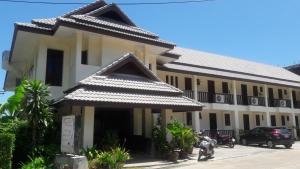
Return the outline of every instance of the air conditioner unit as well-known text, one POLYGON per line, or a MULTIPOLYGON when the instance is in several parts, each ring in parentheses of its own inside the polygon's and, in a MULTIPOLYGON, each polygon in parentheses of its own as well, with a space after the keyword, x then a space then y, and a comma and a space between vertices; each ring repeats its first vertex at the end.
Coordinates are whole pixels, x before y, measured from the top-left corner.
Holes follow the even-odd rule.
POLYGON ((259 105, 258 102, 258 98, 254 97, 253 97, 250 99, 251 105, 259 105))
POLYGON ((225 101, 225 96, 221 94, 217 94, 215 95, 216 99, 216 103, 224 103, 225 101))
POLYGON ((280 107, 286 107, 286 100, 280 100, 280 107))

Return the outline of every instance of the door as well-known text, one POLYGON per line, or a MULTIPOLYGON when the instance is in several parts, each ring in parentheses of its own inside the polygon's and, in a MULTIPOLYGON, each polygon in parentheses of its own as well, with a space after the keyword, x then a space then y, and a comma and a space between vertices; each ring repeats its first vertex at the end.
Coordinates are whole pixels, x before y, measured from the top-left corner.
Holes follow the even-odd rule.
POLYGON ((298 116, 295 116, 296 128, 299 129, 299 121, 298 116))
POLYGON ((257 86, 253 86, 253 95, 254 97, 258 97, 258 87, 257 86))
POLYGON ((217 117, 216 113, 210 113, 209 116, 210 126, 210 130, 217 130, 217 117))
POLYGON ((208 80, 208 101, 209 103, 213 103, 214 101, 215 89, 215 85, 214 81, 208 80))
POLYGON ((274 96, 273 89, 272 88, 268 88, 268 94, 269 100, 269 104, 272 108, 274 105, 274 101, 273 98, 274 100, 274 96))
POLYGON ((190 78, 185 78, 185 90, 192 90, 192 79, 190 78))
POLYGON ((296 97, 296 92, 294 91, 292 91, 292 94, 294 107, 298 108, 298 106, 296 102, 297 98, 296 97))
POLYGON ((283 93, 282 89, 278 89, 278 95, 279 99, 283 99, 283 93))
POLYGON ((271 121, 271 126, 276 126, 276 116, 275 115, 271 115, 270 117, 271 121))
POLYGON ((228 84, 227 82, 222 82, 222 91, 224 94, 228 94, 229 93, 229 89, 228 84))
POLYGON ((249 129, 250 131, 250 126, 249 115, 248 114, 244 114, 243 116, 244 130, 248 131, 249 129))
POLYGON ((247 85, 243 84, 241 85, 242 99, 243 105, 248 105, 248 96, 247 89, 247 85))

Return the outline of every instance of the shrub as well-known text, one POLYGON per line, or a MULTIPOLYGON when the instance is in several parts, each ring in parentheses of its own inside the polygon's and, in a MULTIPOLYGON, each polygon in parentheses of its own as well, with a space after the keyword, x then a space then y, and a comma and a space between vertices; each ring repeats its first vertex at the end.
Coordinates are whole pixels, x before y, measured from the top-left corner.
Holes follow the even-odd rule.
POLYGON ((171 148, 169 143, 167 142, 166 137, 166 133, 164 131, 157 127, 156 127, 152 129, 152 137, 153 141, 156 151, 158 151, 157 155, 158 155, 163 158, 170 152, 170 148, 171 148))
POLYGON ((23 164, 21 169, 44 169, 49 168, 46 165, 46 163, 43 157, 37 157, 35 158, 30 158, 31 161, 25 164, 23 164))
POLYGON ((130 159, 130 155, 129 154, 125 149, 118 147, 116 148, 114 148, 109 151, 103 151, 97 154, 97 157, 94 159, 90 160, 89 165, 90 169, 101 169, 105 168, 112 169, 121 169, 126 161, 130 159))
POLYGON ((90 161, 97 158, 97 156, 99 153, 97 149, 96 150, 96 146, 91 146, 93 147, 90 147, 86 149, 81 150, 81 153, 79 154, 85 155, 88 161, 90 161))
POLYGON ((14 145, 15 138, 13 134, 5 133, 0 133, 0 168, 3 169, 11 169, 12 165, 12 161, 14 145))

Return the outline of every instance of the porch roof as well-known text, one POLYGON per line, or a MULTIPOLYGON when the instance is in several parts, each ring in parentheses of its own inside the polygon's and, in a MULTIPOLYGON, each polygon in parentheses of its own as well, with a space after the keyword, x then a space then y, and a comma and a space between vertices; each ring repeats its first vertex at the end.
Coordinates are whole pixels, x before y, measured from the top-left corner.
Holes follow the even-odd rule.
POLYGON ((141 62, 132 54, 127 54, 110 64, 104 67, 92 75, 82 80, 74 87, 66 91, 66 95, 55 103, 65 102, 73 104, 84 105, 124 107, 137 107, 160 108, 167 108, 175 110, 189 111, 198 110, 202 110, 203 105, 196 101, 183 96, 183 92, 180 90, 162 81, 155 75, 141 62))

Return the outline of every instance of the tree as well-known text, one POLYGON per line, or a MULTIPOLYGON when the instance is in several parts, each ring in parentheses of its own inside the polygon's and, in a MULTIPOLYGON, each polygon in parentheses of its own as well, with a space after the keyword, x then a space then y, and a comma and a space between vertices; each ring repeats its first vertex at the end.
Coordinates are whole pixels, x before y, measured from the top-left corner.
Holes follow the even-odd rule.
POLYGON ((21 105, 22 109, 22 114, 21 116, 27 120, 29 120, 28 121, 32 128, 32 140, 34 145, 36 145, 45 132, 47 126, 51 124, 53 120, 50 105, 49 97, 50 93, 49 94, 48 86, 44 85, 41 81, 35 80, 31 81, 25 80, 23 81, 24 95, 21 105))

